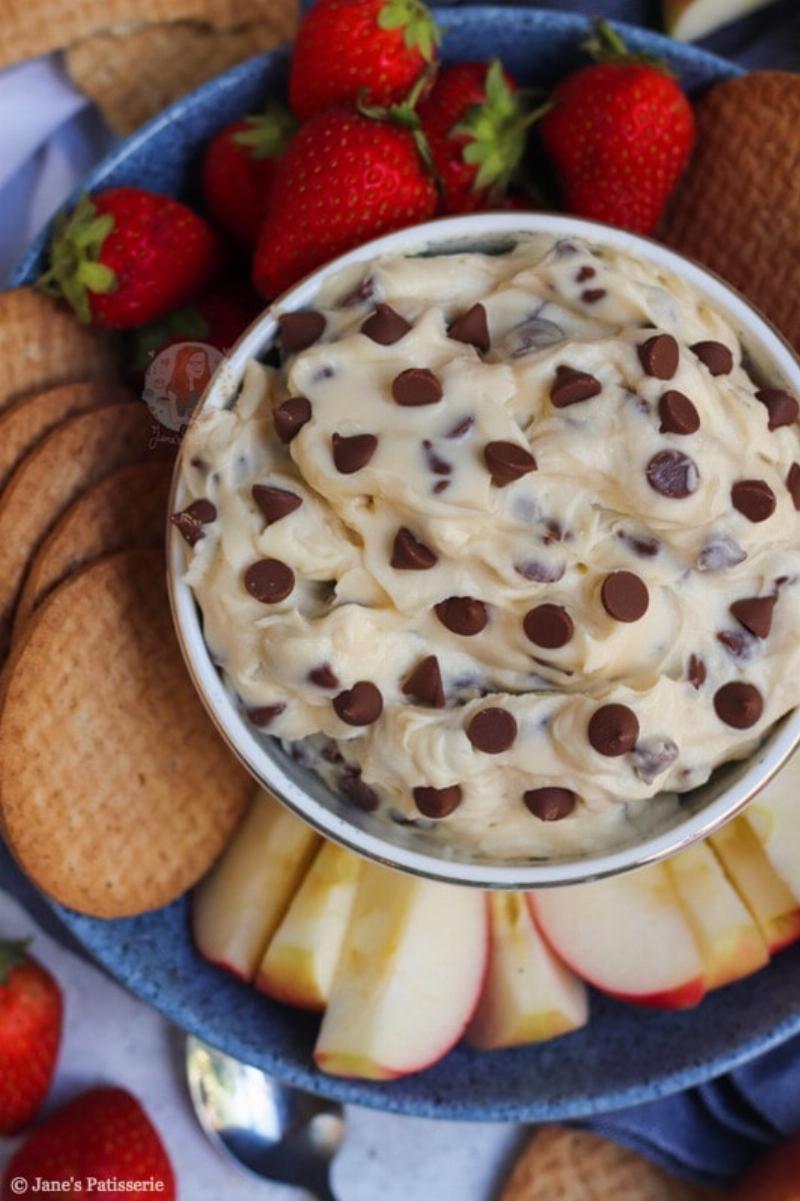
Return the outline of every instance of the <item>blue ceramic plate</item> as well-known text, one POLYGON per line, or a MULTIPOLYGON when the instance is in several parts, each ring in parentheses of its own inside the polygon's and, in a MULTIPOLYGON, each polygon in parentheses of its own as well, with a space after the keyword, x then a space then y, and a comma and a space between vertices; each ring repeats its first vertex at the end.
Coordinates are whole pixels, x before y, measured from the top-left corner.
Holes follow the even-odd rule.
MULTIPOLYGON (((57 909, 64 923, 107 969, 129 988, 185 1028, 238 1057, 298 1086, 343 1100, 409 1114, 468 1119, 548 1120, 586 1115, 645 1100, 692 1085, 739 1064, 800 1030, 800 949, 784 953, 766 970, 745 982, 713 994, 697 1011, 669 1014, 625 1006, 598 995, 593 998, 591 1023, 586 1030, 538 1047, 486 1054, 460 1047, 437 1066, 417 1076, 386 1084, 341 1081, 316 1073, 310 1061, 317 1023, 315 1018, 271 1002, 200 960, 189 939, 188 902, 184 899, 159 912, 129 920, 103 923, 57 909)), ((282 89, 289 56, 281 52, 252 60, 218 78, 172 106, 119 147, 83 184, 87 189, 132 183, 192 199, 202 147, 216 130, 241 114, 259 109, 267 92, 282 89)), ((471 8, 439 10, 438 18, 447 31, 443 51, 446 60, 497 57, 524 82, 549 84, 580 61, 578 48, 588 25, 582 17, 538 10, 471 8)), ((646 32, 623 30, 634 48, 656 53, 670 62, 690 93, 738 72, 719 58, 646 32)), ((39 270, 44 238, 33 244, 16 274, 14 283, 29 283, 39 270)))

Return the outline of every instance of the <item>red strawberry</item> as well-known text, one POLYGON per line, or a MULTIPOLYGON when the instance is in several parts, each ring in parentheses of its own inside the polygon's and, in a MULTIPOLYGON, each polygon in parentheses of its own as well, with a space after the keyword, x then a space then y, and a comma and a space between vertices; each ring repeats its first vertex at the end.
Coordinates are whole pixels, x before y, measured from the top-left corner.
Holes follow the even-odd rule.
POLYGON ((559 173, 567 211, 645 234, 654 232, 669 196, 689 158, 694 143, 694 112, 673 76, 653 61, 629 55, 619 35, 602 22, 595 39, 588 45, 598 62, 573 74, 555 89, 552 108, 541 121, 542 140, 559 173))
POLYGON ((131 369, 140 376, 159 352, 172 344, 189 341, 204 342, 226 353, 263 308, 263 301, 247 281, 232 279, 215 286, 190 304, 167 315, 161 320, 141 328, 132 337, 131 369))
POLYGON ((71 215, 60 219, 50 249, 51 267, 39 280, 39 286, 52 294, 65 297, 81 320, 116 329, 130 329, 158 319, 208 286, 223 260, 221 245, 208 223, 176 199, 132 187, 118 187, 81 200, 71 215))
POLYGON ((20 1191, 19 1184, 12 1186, 12 1181, 26 1181, 32 1191, 38 1177, 47 1182, 51 1189, 58 1182, 73 1182, 62 1193, 71 1196, 108 1191, 134 1193, 136 1182, 153 1181, 158 1189, 149 1188, 164 1201, 176 1201, 176 1188, 172 1167, 158 1134, 137 1099, 124 1089, 109 1087, 98 1087, 75 1098, 44 1121, 10 1159, 3 1180, 2 1201, 13 1201, 20 1191))
POLYGON ((442 185, 441 209, 445 212, 467 212, 498 204, 518 166, 524 152, 527 126, 532 119, 526 115, 525 104, 514 80, 495 59, 491 64, 476 62, 460 63, 442 70, 429 93, 420 103, 417 111, 430 148, 433 164, 442 185))
MULTIPOLYGON (((298 132, 279 164, 273 186, 269 210, 262 229, 254 261, 253 278, 258 289, 268 298, 274 297, 325 262, 374 237, 429 218, 436 211, 436 189, 424 167, 414 130, 386 120, 379 120, 344 108, 314 115, 298 132)), ((410 121, 414 115, 407 109, 404 118, 410 121)))
POLYGON ((290 80, 290 102, 294 113, 302 119, 322 110, 354 102, 360 98, 373 105, 389 105, 403 99, 425 68, 434 58, 439 32, 423 0, 319 0, 306 17, 298 33, 292 58, 290 80))
POLYGON ((219 224, 246 246, 255 246, 277 160, 283 152, 296 127, 294 120, 283 106, 274 103, 263 115, 248 116, 225 127, 212 139, 206 150, 203 165, 203 188, 206 207, 219 224))
POLYGON ((36 1114, 47 1092, 52 1078, 59 1047, 62 1022, 62 997, 56 981, 40 964, 27 955, 25 943, 0 942, 0 1135, 11 1135, 23 1128, 36 1114))

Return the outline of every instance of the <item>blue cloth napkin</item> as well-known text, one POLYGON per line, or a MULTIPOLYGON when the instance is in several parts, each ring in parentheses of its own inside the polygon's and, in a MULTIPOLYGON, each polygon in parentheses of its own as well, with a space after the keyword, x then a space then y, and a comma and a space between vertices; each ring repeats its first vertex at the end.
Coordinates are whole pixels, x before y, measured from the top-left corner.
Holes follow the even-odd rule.
MULTIPOLYGON (((731 1074, 694 1090, 590 1120, 584 1126, 642 1153, 671 1172, 703 1184, 726 1184, 735 1179, 758 1155, 800 1129, 800 1038, 795 1039, 731 1074)), ((765 67, 800 70, 800 14, 796 0, 782 0, 705 40, 704 45, 751 68, 765 67)), ((0 886, 16 896, 44 928, 80 954, 85 954, 67 931, 62 928, 35 889, 25 880, 0 842, 0 886)), ((556 7, 661 28, 659 0, 568 0, 559 4, 553 0, 530 7, 556 7)), ((0 189, 0 220, 13 209, 8 193, 4 198, 0 189)))

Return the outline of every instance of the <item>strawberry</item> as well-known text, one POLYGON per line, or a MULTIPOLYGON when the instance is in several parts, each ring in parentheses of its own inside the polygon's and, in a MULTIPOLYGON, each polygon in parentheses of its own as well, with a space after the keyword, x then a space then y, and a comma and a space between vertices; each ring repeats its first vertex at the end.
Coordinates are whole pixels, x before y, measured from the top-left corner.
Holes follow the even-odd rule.
POLYGON ((302 120, 322 110, 355 102, 359 98, 372 105, 389 105, 402 100, 434 57, 440 34, 423 0, 319 0, 306 17, 298 33, 292 58, 289 89, 292 110, 302 120))
POLYGON ((0 1135, 11 1135, 23 1128, 36 1114, 48 1090, 53 1074, 59 1047, 62 1023, 62 997, 56 981, 40 964, 27 955, 25 942, 0 942, 0 1135))
POLYGON ((209 225, 193 211, 173 198, 126 186, 83 197, 73 212, 59 220, 50 249, 51 268, 38 280, 38 286, 56 296, 64 296, 81 320, 116 329, 130 329, 158 319, 208 286, 222 262, 221 244, 209 225))
POLYGON ((49 1188, 71 1196, 100 1192, 138 1192, 135 1182, 150 1182, 150 1190, 164 1201, 176 1201, 176 1189, 172 1166, 158 1134, 137 1099, 122 1088, 98 1087, 76 1097, 45 1120, 9 1160, 3 1180, 2 1201, 11 1201, 20 1192, 19 1181, 27 1182, 32 1192, 38 1178, 47 1182, 49 1188), (56 1183, 69 1182, 61 1189, 56 1189, 56 1183))
POLYGON ((469 212, 495 205, 502 199, 524 153, 527 127, 533 118, 527 116, 525 102, 514 80, 495 59, 491 64, 476 62, 459 63, 441 70, 429 93, 419 102, 418 113, 442 189, 441 208, 442 212, 469 212))
POLYGON ((216 285, 210 290, 193 300, 191 304, 167 314, 164 318, 139 329, 131 337, 131 369, 140 376, 160 351, 173 344, 189 341, 204 342, 226 353, 263 308, 263 302, 247 281, 233 278, 216 285))
POLYGON ((554 90, 552 107, 540 124, 543 143, 557 170, 567 211, 647 235, 655 230, 669 196, 689 158, 693 145, 695 127, 692 107, 674 78, 655 61, 630 55, 619 35, 603 22, 588 47, 598 62, 573 73, 554 90))
POLYGON ((224 127, 210 142, 205 153, 202 173, 205 204, 211 216, 240 243, 252 247, 256 243, 277 160, 283 152, 296 127, 294 120, 283 106, 274 103, 261 115, 247 116, 224 127))
POLYGON ((424 165, 411 108, 392 110, 393 119, 379 119, 354 111, 340 108, 317 114, 302 126, 278 165, 269 206, 254 259, 253 278, 257 288, 270 299, 328 260, 376 236, 429 218, 435 212, 437 197, 435 187, 424 165))

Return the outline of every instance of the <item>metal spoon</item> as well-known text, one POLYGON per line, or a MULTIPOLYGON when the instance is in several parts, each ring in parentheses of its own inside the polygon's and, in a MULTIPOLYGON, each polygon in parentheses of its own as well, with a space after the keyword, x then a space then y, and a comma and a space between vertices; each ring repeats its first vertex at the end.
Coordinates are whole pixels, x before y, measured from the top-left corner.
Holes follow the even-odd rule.
POLYGON ((330 1165, 341 1144, 346 1129, 342 1106, 282 1085, 259 1070, 244 1064, 189 1035, 186 1046, 186 1071, 190 1095, 198 1119, 211 1141, 247 1170, 270 1181, 302 1187, 318 1201, 336 1201, 329 1180, 330 1165))

